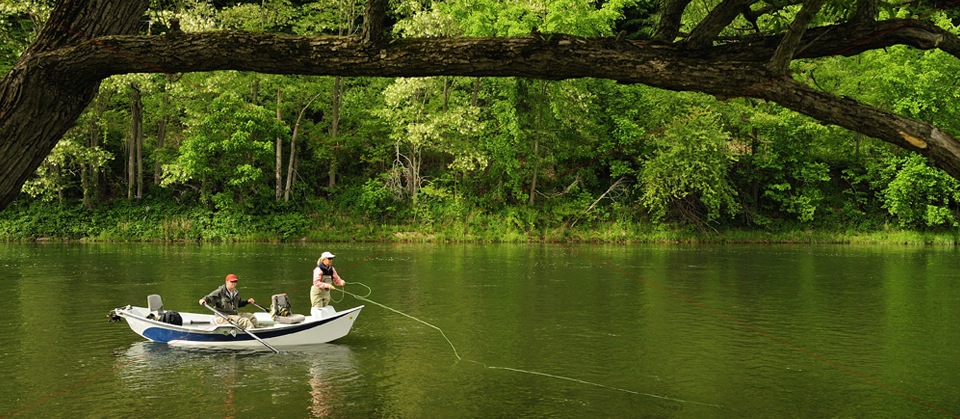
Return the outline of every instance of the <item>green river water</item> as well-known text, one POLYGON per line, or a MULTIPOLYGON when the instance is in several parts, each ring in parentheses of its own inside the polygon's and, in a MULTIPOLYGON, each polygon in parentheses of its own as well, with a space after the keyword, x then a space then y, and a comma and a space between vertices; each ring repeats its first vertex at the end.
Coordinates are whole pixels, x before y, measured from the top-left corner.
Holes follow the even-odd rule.
POLYGON ((960 414, 960 262, 957 249, 891 246, 632 245, 288 244, 38 244, 0 244, 0 417, 177 418, 181 417, 488 418, 544 417, 557 418, 880 418, 955 417, 960 414), (240 276, 240 294, 268 305, 271 294, 288 293, 295 312, 308 312, 310 272, 324 249, 337 254, 336 266, 351 293, 367 295, 372 304, 335 291, 336 308, 366 305, 349 335, 333 343, 291 351, 183 349, 144 341, 124 323, 108 323, 109 310, 129 304, 144 306, 148 294, 161 294, 166 309, 202 312, 196 301, 222 283, 227 272, 240 276))

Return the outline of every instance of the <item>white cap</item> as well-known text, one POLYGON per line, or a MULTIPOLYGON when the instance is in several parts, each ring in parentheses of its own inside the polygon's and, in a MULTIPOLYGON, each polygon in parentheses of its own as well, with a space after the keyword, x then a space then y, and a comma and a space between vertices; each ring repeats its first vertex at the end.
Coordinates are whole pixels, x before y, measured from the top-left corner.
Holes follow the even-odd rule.
POLYGON ((335 255, 330 252, 323 252, 321 256, 321 259, 330 259, 335 258, 335 255))

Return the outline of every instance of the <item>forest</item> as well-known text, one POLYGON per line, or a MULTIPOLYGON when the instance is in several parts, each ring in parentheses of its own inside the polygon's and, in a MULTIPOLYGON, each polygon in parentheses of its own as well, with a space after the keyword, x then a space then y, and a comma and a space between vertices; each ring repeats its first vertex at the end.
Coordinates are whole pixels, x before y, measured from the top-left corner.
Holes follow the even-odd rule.
MULTIPOLYGON (((298 240, 545 241, 851 241, 858 237, 956 244, 960 238, 960 181, 923 154, 807 115, 750 94, 724 95, 664 88, 597 77, 563 78, 449 75, 415 77, 284 74, 282 61, 273 75, 244 69, 208 71, 153 71, 105 77, 92 100, 23 185, 14 202, 0 212, 0 240, 294 241, 298 240)), ((624 45, 657 38, 669 3, 682 3, 677 38, 694 37, 697 25, 730 0, 681 1, 637 0, 460 0, 456 1, 392 0, 385 18, 390 40, 459 37, 551 37, 556 34, 621 41, 624 45)), ((789 77, 818 91, 930 124, 956 136, 960 130, 960 59, 942 50, 895 45, 851 54, 839 52, 789 60, 789 77)), ((154 0, 139 21, 138 34, 149 36, 238 31, 298 36, 356 36, 362 32, 365 2, 353 0, 154 0)), ((819 3, 809 19, 811 29, 845 20, 856 10, 845 1, 770 1, 739 1, 748 7, 723 28, 716 39, 778 32, 797 22, 810 3, 819 3)), ((0 74, 11 72, 43 28, 55 4, 51 0, 0 4, 0 74)), ((947 1, 873 2, 878 19, 924 19, 957 37, 960 11, 947 1)))

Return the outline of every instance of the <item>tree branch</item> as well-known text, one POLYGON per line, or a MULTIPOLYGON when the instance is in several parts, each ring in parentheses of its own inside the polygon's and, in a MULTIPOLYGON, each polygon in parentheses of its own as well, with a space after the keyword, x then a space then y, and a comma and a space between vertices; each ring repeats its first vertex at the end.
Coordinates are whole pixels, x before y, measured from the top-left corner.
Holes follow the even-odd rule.
POLYGON ((860 0, 857 5, 853 18, 852 16, 851 22, 857 24, 868 24, 875 21, 879 13, 878 4, 878 0, 860 0))
MULTIPOLYGON (((232 69, 282 74, 406 77, 447 75, 456 76, 512 76, 554 80, 587 77, 606 78, 629 84, 639 83, 671 90, 702 92, 723 97, 755 97, 773 101, 827 123, 839 125, 927 155, 934 163, 960 179, 960 149, 955 139, 930 125, 815 90, 769 70, 761 60, 751 62, 713 57, 707 60, 688 54, 681 46, 628 41, 632 48, 625 49, 607 39, 591 39, 555 34, 548 39, 537 36, 502 38, 443 38, 397 39, 375 51, 365 50, 359 37, 300 37, 240 32, 218 32, 167 37, 118 36, 101 38, 45 55, 34 63, 39 69, 50 68, 62 75, 93 74, 97 77, 134 72, 182 72, 232 69)), ((888 45, 897 39, 940 39, 925 46, 954 45, 958 40, 923 31, 935 28, 911 21, 881 39, 871 39, 860 47, 888 45)), ((821 51, 839 47, 837 43, 812 49, 821 51)))
POLYGON ((660 17, 657 30, 652 40, 660 42, 672 43, 678 36, 683 12, 692 0, 663 0, 661 4, 660 17))
POLYGON ((889 142, 903 148, 917 152, 927 157, 931 164, 944 170, 955 177, 960 176, 960 141, 928 123, 907 118, 869 106, 849 98, 843 98, 813 89, 788 77, 782 77, 751 92, 751 96, 769 100, 824 122, 830 123, 889 142))
POLYGON ((806 0, 773 54, 768 66, 772 71, 780 73, 787 73, 790 64, 808 26, 822 6, 825 0, 806 0))
MULTIPOLYGON (((226 70, 256 71, 262 73, 349 76, 411 77, 430 76, 507 76, 554 80, 587 77, 602 78, 680 91, 695 91, 723 97, 754 97, 773 101, 827 123, 839 125, 923 154, 954 177, 960 178, 960 142, 929 124, 811 89, 765 66, 783 43, 783 36, 754 36, 735 38, 718 46, 709 46, 736 15, 757 0, 723 0, 695 30, 686 46, 653 42, 583 38, 566 35, 484 38, 395 39, 387 44, 383 24, 388 0, 370 0, 362 35, 347 37, 302 37, 261 33, 219 32, 150 36, 123 35, 133 33, 146 6, 147 0, 60 0, 53 15, 66 19, 62 22, 53 20, 0 83, 0 161, 4 162, 0 184, 0 208, 15 200, 22 185, 93 98, 101 79, 119 73, 172 73, 226 70)), ((803 48, 783 47, 794 59, 856 54, 901 43, 920 49, 938 48, 960 58, 960 38, 926 21, 890 20, 867 24, 849 24, 810 29, 798 37, 803 48)), ((688 4, 687 0, 674 0, 673 6, 688 4)))
POLYGON ((97 36, 116 34, 133 34, 148 5, 148 0, 91 0, 87 1, 59 1, 42 30, 13 67, 0 81, 0 161, 5 166, 0 177, 0 208, 5 207, 17 197, 23 184, 40 165, 68 128, 74 125, 77 119, 96 94, 102 77, 72 77, 55 74, 52 68, 37 67, 38 62, 35 58, 55 53, 64 47, 84 43, 97 36))
POLYGON ((757 0, 723 0, 720 4, 715 7, 693 30, 687 40, 686 43, 688 49, 698 49, 710 46, 723 29, 727 27, 736 17, 757 0))
MULTIPOLYGON (((960 38, 929 22, 924 21, 895 19, 876 22, 870 25, 844 24, 813 28, 805 31, 801 43, 803 47, 795 52, 794 59, 802 59, 836 56, 854 56, 870 50, 881 49, 896 45, 905 45, 919 49, 926 50, 937 48, 960 59, 960 38)), ((754 62, 763 57, 768 57, 780 43, 781 36, 760 36, 752 35, 729 39, 722 45, 686 53, 705 60, 717 59, 749 61, 754 62)))
POLYGON ((385 40, 387 36, 384 25, 389 4, 389 0, 369 0, 365 9, 362 36, 364 45, 370 47, 374 47, 380 44, 385 40))
POLYGON ((760 31, 757 21, 761 16, 779 11, 788 6, 798 4, 802 4, 803 0, 788 0, 786 1, 778 2, 774 4, 768 4, 761 7, 759 9, 753 10, 748 7, 747 6, 743 12, 744 18, 752 24, 759 33, 760 31))

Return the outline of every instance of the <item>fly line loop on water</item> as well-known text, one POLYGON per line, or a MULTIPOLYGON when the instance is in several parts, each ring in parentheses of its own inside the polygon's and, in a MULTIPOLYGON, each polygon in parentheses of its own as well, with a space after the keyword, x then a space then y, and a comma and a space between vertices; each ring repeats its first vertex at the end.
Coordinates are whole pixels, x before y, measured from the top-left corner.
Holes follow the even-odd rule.
POLYGON ((457 361, 464 361, 474 363, 480 365, 486 369, 503 370, 563 380, 607 389, 632 394, 663 400, 687 404, 693 404, 719 408, 724 407, 720 405, 687 400, 671 397, 635 391, 569 377, 541 372, 508 367, 490 366, 482 362, 462 358, 459 354, 456 347, 441 328, 428 322, 381 303, 372 300, 368 298, 372 293, 372 289, 367 285, 357 282, 346 282, 346 284, 362 286, 368 290, 364 295, 359 295, 345 290, 345 286, 337 289, 343 294, 337 302, 343 301, 344 295, 349 295, 358 300, 375 305, 420 323, 439 332, 443 338, 450 346, 457 361))

